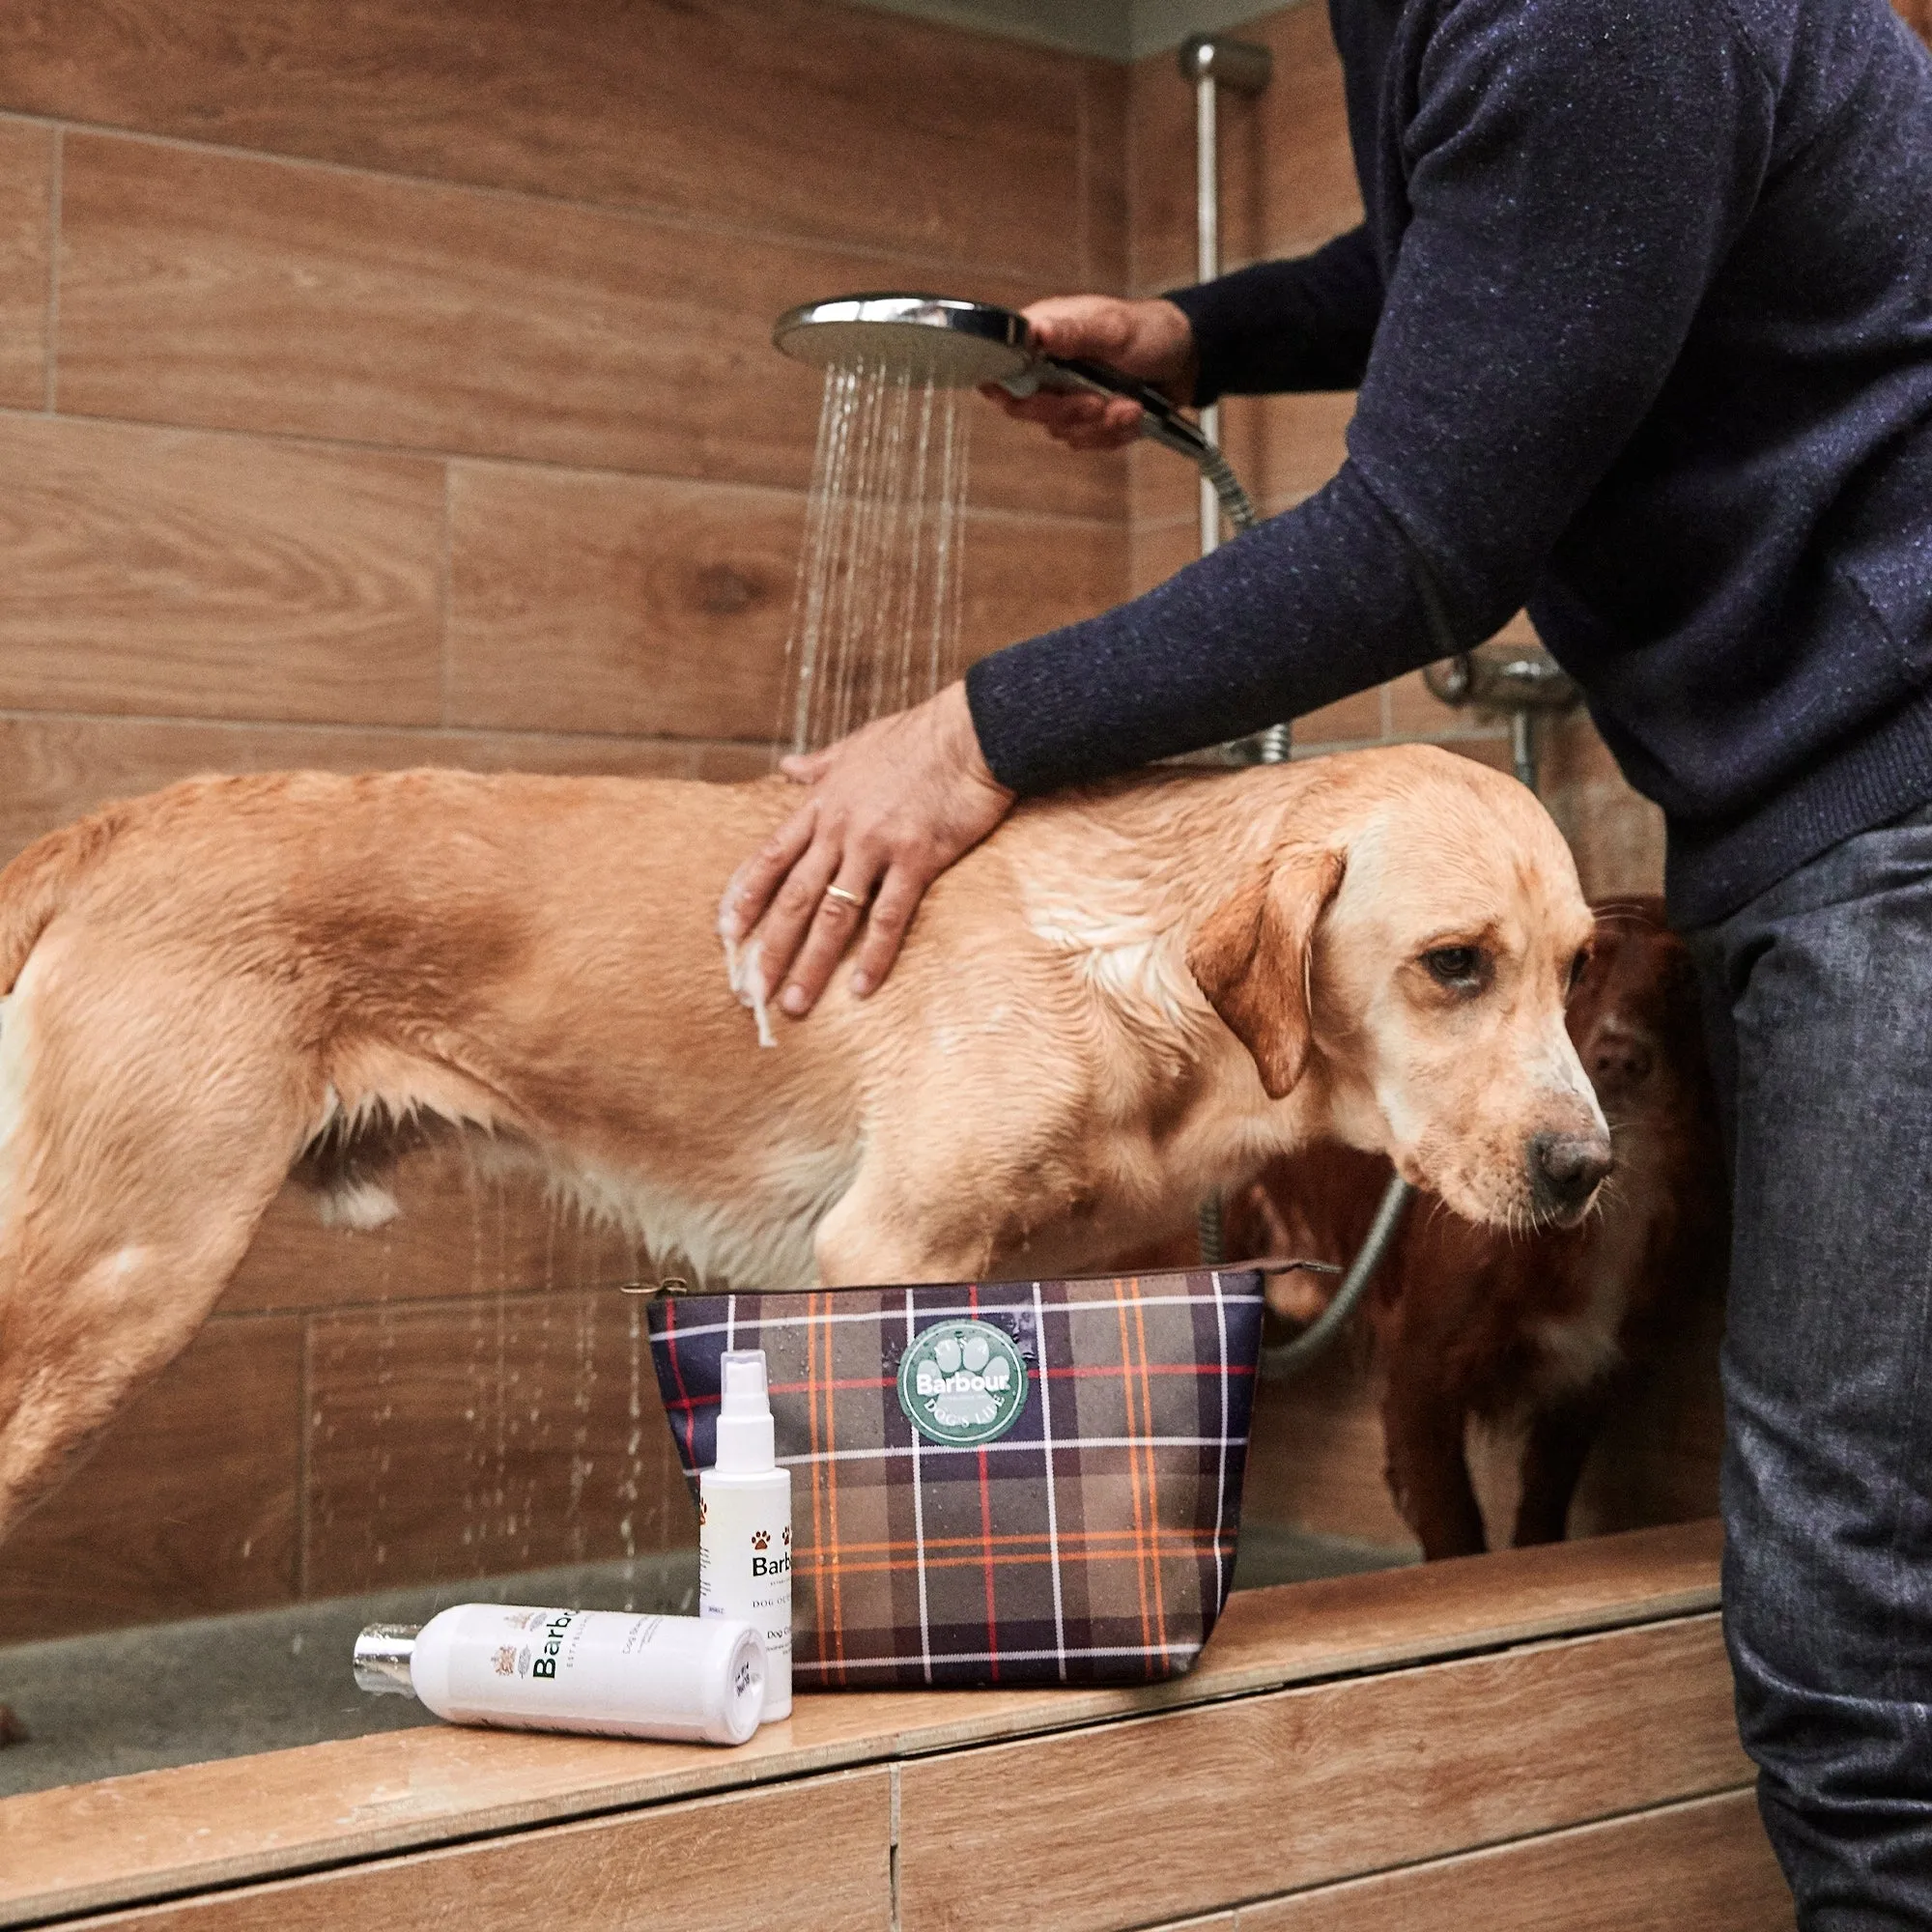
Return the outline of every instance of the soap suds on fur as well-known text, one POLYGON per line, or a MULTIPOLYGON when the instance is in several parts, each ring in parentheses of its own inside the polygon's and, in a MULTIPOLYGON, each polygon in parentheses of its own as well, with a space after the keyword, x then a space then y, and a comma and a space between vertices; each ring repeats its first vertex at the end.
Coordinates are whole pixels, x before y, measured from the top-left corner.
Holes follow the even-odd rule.
POLYGON ((724 948, 728 984, 739 1001, 753 1013, 760 1048, 776 1048, 777 1042, 769 1018, 767 993, 762 966, 762 941, 755 940, 742 952, 726 930, 721 918, 720 936, 724 948))

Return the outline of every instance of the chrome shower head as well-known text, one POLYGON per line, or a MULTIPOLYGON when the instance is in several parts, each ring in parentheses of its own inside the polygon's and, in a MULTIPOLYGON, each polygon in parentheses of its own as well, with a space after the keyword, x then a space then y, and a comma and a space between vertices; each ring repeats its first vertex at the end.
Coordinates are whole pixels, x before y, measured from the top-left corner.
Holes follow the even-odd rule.
POLYGON ((951 387, 1022 384, 1037 357, 1028 324, 1020 314, 992 304, 917 294, 860 294, 802 305, 781 316, 773 330, 774 345, 788 355, 817 367, 864 363, 951 387))
POLYGON ((1211 482, 1236 528, 1244 530, 1256 521, 1252 505, 1214 443, 1157 390, 1102 363, 1048 355, 1037 346, 1025 317, 994 304, 922 294, 858 294, 799 306, 781 316, 773 330, 774 345, 788 355, 817 367, 868 366, 950 388, 996 384, 1019 397, 1041 388, 1126 396, 1142 406, 1142 433, 1191 460, 1211 482))

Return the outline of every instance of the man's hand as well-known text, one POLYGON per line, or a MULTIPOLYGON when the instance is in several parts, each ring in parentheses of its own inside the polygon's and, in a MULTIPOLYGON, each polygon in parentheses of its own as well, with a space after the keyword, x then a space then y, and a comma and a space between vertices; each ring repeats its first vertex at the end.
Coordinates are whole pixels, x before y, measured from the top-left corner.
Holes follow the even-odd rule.
POLYGON ((720 932, 733 945, 756 935, 759 971, 767 992, 782 983, 781 1009, 795 1018, 810 1012, 861 923, 866 927, 850 982, 862 998, 886 978, 924 891, 940 873, 991 832, 1010 808, 1014 795, 996 782, 981 754, 961 682, 915 708, 877 720, 823 751, 783 760, 784 775, 810 788, 805 801, 761 851, 734 873, 720 907, 720 932))
MULTIPOLYGON (((1039 347, 1054 355, 1099 361, 1150 383, 1178 405, 1191 404, 1198 368, 1191 325, 1185 313, 1166 298, 1133 300, 1092 295, 1048 298, 1023 310, 1039 347)), ((1016 419, 1038 423, 1053 437, 1074 449, 1116 449, 1130 443, 1140 434, 1142 408, 1128 398, 1041 390, 1018 400, 995 384, 981 391, 1016 419)))

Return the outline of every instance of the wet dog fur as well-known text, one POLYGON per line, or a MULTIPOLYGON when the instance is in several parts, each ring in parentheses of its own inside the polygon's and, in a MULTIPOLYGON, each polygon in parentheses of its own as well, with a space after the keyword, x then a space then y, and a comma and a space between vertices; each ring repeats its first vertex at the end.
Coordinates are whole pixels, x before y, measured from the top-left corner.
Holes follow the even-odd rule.
POLYGON ((0 1533, 200 1326, 290 1174, 318 1185, 330 1215, 366 1228, 395 1211, 385 1169, 414 1135, 462 1132, 712 1282, 808 1285, 1044 1273, 1081 1267, 1174 1223, 1202 1192, 1320 1138, 1380 1151, 1474 1220, 1515 1225, 1579 1212, 1609 1153, 1604 1121, 1563 1024, 1563 997, 1592 931, 1568 853, 1543 810, 1512 780, 1441 752, 1406 746, 1282 768, 1157 776, 1025 806, 933 887, 893 978, 862 1003, 839 977, 810 1021, 780 1021, 769 1051, 723 974, 714 912, 732 867, 772 834, 797 795, 776 780, 737 786, 417 772, 345 778, 310 773, 194 781, 99 813, 29 848, 0 878, 0 1533))

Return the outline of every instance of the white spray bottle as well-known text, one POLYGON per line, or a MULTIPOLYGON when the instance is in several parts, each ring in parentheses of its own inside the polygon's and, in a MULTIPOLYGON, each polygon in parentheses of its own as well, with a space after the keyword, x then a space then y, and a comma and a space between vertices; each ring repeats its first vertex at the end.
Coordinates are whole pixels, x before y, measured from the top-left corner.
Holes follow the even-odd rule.
POLYGON ((724 1353, 715 1464, 699 1476, 699 1617, 747 1621, 763 1636, 766 1663, 763 1722, 787 1718, 791 1710, 792 1611, 791 1472, 776 1465, 774 1425, 769 1404, 766 1359, 762 1349, 724 1353))
POLYGON ((760 1722, 765 1668, 762 1641, 752 1625, 672 1616, 471 1603, 444 1609, 422 1627, 377 1625, 364 1629, 355 1645, 355 1679, 365 1692, 412 1694, 449 1722, 734 1745, 750 1740, 760 1722))

